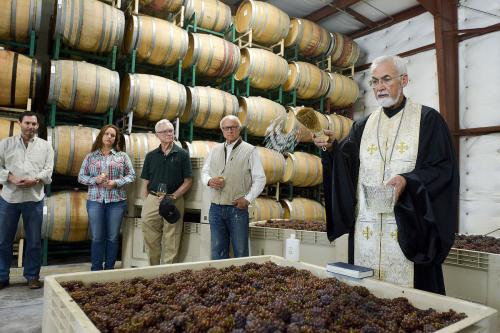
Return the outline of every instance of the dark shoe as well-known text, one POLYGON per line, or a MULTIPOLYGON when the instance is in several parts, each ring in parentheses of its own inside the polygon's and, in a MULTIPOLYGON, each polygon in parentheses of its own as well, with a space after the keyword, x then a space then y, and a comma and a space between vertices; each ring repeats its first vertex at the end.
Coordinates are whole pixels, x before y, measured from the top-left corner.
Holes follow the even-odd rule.
POLYGON ((0 290, 6 288, 8 285, 9 287, 9 281, 7 280, 5 281, 0 281, 0 290))
POLYGON ((31 289, 38 289, 42 287, 42 284, 39 279, 32 279, 28 280, 28 287, 31 289))

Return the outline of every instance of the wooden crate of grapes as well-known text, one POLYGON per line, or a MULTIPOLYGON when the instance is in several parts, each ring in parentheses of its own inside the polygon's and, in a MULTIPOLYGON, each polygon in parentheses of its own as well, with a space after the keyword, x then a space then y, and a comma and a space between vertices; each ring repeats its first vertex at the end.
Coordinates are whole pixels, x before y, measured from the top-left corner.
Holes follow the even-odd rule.
POLYGON ((492 307, 500 311, 500 240, 492 237, 461 235, 456 236, 455 244, 444 263, 443 268, 447 295, 487 305, 492 307))
POLYGON ((42 332, 84 332, 89 333, 103 331, 207 331, 211 329, 215 332, 315 331, 376 332, 398 331, 413 332, 431 331, 442 332, 495 332, 497 311, 489 307, 457 299, 401 287, 371 279, 355 281, 334 279, 323 267, 297 262, 291 262, 276 256, 254 257, 96 272, 73 273, 46 277, 44 285, 44 307, 42 332))
POLYGON ((322 266, 330 262, 339 261, 347 262, 348 250, 347 234, 331 243, 329 241, 326 234, 326 224, 322 221, 292 221, 284 219, 273 219, 271 220, 254 222, 250 223, 250 249, 252 255, 269 255, 284 256, 285 243, 292 233, 295 237, 300 240, 300 261, 322 266))

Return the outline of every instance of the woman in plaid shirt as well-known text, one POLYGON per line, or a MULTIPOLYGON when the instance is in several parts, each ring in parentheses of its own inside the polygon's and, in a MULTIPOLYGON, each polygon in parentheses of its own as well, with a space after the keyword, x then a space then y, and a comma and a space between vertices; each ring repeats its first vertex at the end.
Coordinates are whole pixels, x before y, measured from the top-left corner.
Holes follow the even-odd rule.
POLYGON ((106 125, 100 131, 92 147, 92 151, 84 159, 78 177, 80 183, 88 186, 87 210, 92 239, 91 248, 91 271, 102 270, 104 260, 104 269, 113 269, 115 264, 119 246, 118 241, 121 224, 127 207, 125 185, 135 180, 135 172, 129 157, 125 152, 125 143, 119 129, 113 125, 106 125))

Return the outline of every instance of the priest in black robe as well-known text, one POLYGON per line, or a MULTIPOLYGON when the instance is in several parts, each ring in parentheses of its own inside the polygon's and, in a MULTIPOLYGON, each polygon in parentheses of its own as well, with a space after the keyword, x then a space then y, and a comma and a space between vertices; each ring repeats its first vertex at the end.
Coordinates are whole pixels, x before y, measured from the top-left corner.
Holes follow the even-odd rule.
MULTIPOLYGON (((412 279, 414 288, 441 294, 445 294, 442 265, 454 241, 454 236, 458 223, 458 202, 459 180, 458 165, 449 130, 442 116, 435 109, 420 105, 418 121, 414 121, 416 128, 418 147, 415 152, 415 163, 405 172, 390 175, 390 178, 383 178, 383 183, 394 187, 396 201, 393 214, 397 228, 397 243, 407 260, 413 263, 412 279)), ((330 242, 349 232, 349 261, 353 262, 355 241, 353 236, 360 223, 360 165, 371 166, 359 156, 368 156, 361 147, 367 123, 376 124, 372 114, 354 123, 348 136, 339 142, 333 139, 335 133, 325 130, 330 139, 326 140, 315 136, 315 145, 326 150, 322 154, 324 187, 327 221, 327 232, 330 242)), ((394 56, 385 56, 376 59, 372 62, 370 83, 378 103, 380 104, 378 126, 372 125, 378 145, 385 169, 394 158, 395 145, 399 142, 401 119, 396 133, 388 136, 386 150, 380 143, 381 132, 380 119, 390 120, 394 117, 406 117, 407 121, 414 109, 408 109, 409 99, 405 97, 402 91, 409 81, 404 60, 394 56)))

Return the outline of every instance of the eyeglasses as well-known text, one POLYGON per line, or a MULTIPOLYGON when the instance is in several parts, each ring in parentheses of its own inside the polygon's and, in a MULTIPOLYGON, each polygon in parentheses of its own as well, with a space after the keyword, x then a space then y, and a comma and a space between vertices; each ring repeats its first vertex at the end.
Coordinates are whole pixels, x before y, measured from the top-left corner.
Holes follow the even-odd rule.
POLYGON ((225 127, 221 127, 222 130, 227 132, 228 131, 239 129, 239 126, 227 126, 225 127))
POLYGON ((379 83, 385 86, 389 85, 394 79, 402 78, 401 77, 405 75, 403 74, 401 74, 401 75, 393 77, 387 75, 379 79, 377 78, 373 78, 369 81, 369 85, 372 87, 374 87, 378 85, 379 83))
POLYGON ((168 129, 170 130, 158 131, 157 130, 156 134, 170 134, 174 133, 174 130, 172 129, 168 129))

